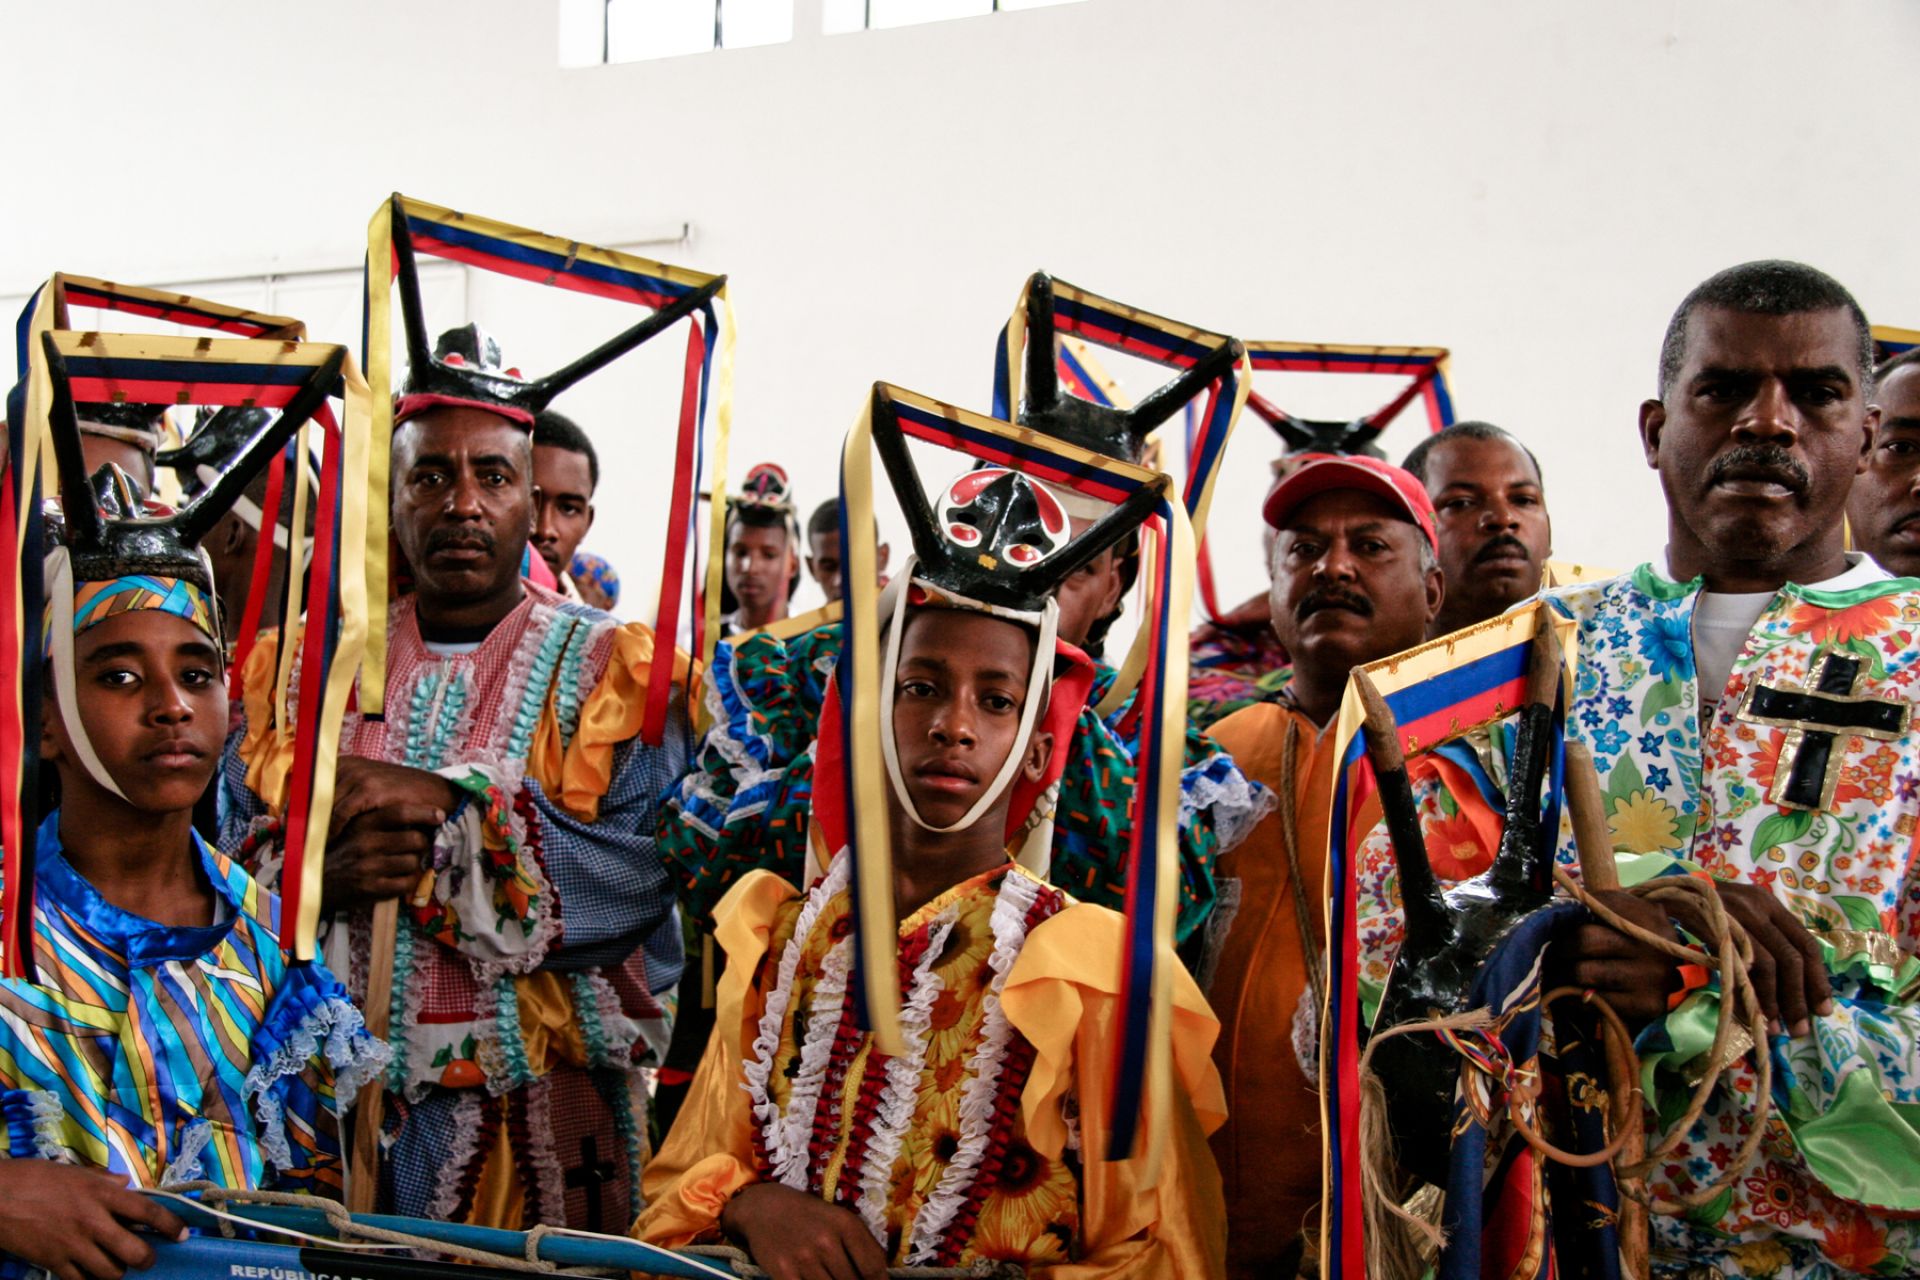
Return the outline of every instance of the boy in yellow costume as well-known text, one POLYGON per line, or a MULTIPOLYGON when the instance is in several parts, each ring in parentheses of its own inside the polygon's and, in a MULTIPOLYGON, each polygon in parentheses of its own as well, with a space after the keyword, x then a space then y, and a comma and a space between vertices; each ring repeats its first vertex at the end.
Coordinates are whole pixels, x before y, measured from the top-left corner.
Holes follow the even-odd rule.
POLYGON ((994 465, 964 474, 931 505, 920 492, 901 493, 919 556, 882 596, 881 745, 886 764, 902 1053, 886 1056, 860 1019, 846 814, 833 811, 844 782, 837 686, 823 715, 815 820, 837 853, 807 892, 764 870, 745 875, 716 909, 717 939, 728 955, 715 1032, 678 1122, 644 1177, 646 1207, 635 1234, 671 1246, 728 1236, 784 1276, 876 1275, 886 1266, 1013 1262, 1044 1276, 1211 1276, 1222 1271, 1225 1233, 1219 1178, 1204 1139, 1223 1119, 1219 1081, 1208 1055, 1218 1025, 1184 971, 1173 980, 1174 1080, 1170 1104, 1142 1118, 1165 1145, 1157 1180, 1148 1181, 1145 1156, 1107 1160, 1115 1052, 1125 1012, 1121 978, 1127 944, 1120 914, 1075 901, 1008 856, 1061 765, 1054 747, 1071 728, 1093 682, 1090 660, 1055 639, 1057 580, 1129 532, 1140 516, 1118 511, 1075 539, 1057 497, 1021 471, 994 465))

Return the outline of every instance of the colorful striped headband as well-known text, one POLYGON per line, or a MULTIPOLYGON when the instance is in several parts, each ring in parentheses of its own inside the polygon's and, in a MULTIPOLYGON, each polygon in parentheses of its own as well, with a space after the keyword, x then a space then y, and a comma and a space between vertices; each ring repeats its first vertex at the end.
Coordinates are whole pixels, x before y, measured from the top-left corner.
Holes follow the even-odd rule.
MULTIPOLYGON (((219 636, 212 597, 203 587, 185 579, 139 574, 104 581, 79 583, 75 585, 71 634, 76 637, 92 627, 120 614, 145 610, 170 613, 195 625, 218 644, 219 636)), ((51 608, 47 611, 46 628, 50 632, 53 620, 51 608)))

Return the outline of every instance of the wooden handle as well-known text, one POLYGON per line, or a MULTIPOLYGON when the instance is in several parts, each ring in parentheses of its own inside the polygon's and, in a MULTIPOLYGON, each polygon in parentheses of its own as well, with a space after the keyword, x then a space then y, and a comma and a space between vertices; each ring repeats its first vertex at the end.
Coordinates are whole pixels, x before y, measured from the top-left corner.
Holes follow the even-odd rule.
POLYGON ((1620 887, 1612 838, 1595 764, 1590 750, 1585 744, 1569 740, 1565 747, 1565 784, 1584 885, 1591 890, 1612 890, 1620 887))
POLYGON ((1355 666, 1350 673, 1351 680, 1360 697, 1364 712, 1363 732, 1368 753, 1376 773, 1405 769, 1404 755, 1396 721, 1377 687, 1363 668, 1355 666))
MULTIPOLYGON (((347 1206, 350 1213, 363 1214, 375 1211, 380 1167, 380 1140, 384 1117, 384 1072, 367 1082, 353 1106, 352 1142, 347 1190, 347 1206)), ((372 916, 367 995, 363 1011, 365 1024, 370 1033, 385 1040, 389 1031, 396 933, 398 926, 398 899, 387 899, 375 905, 372 916)))
POLYGON ((1543 603, 1538 606, 1539 612, 1533 641, 1530 649, 1528 667, 1527 697, 1529 704, 1552 707, 1557 700, 1563 676, 1564 659, 1555 624, 1555 615, 1552 607, 1543 603))

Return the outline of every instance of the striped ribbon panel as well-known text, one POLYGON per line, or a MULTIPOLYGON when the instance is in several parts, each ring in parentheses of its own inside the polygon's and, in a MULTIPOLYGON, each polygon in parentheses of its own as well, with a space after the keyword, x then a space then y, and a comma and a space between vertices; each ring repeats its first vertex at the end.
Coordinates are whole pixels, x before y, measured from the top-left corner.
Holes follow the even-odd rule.
POLYGON ((1877 365, 1920 345, 1920 330, 1899 328, 1885 325, 1873 325, 1872 332, 1876 352, 1875 357, 1877 365))
POLYGON ((55 328, 71 328, 66 308, 77 305, 153 318, 190 327, 211 329, 242 337, 304 337, 305 325, 297 319, 237 308, 185 295, 132 286, 62 273, 52 278, 55 328))

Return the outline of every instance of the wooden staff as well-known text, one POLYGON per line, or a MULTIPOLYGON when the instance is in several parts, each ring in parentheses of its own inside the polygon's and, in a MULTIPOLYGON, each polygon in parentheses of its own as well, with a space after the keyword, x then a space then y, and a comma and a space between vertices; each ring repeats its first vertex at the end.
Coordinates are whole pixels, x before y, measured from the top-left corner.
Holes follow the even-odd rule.
MULTIPOLYGON (((1584 887, 1593 892, 1617 890, 1620 886, 1613 845, 1596 768, 1590 749, 1584 744, 1569 740, 1565 748, 1565 783, 1584 887)), ((1630 1183, 1622 1179, 1619 1186, 1620 1206, 1617 1224, 1623 1273, 1635 1280, 1646 1280, 1649 1265, 1650 1225, 1643 1178, 1630 1183)), ((1632 1105, 1624 1108, 1626 1134, 1616 1167, 1638 1163, 1645 1155, 1644 1111, 1630 1054, 1610 1037, 1603 1037, 1611 1089, 1629 1091, 1632 1105)))
MULTIPOLYGON (((380 1169, 380 1142, 384 1116, 385 1072, 378 1073, 364 1085, 354 1107, 353 1135, 347 1189, 347 1206, 350 1213, 365 1214, 375 1211, 380 1169)), ((369 959, 367 995, 363 1013, 367 1030, 384 1041, 389 1031, 396 933, 398 926, 398 898, 390 898, 375 904, 372 915, 372 951, 369 959)))

